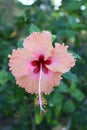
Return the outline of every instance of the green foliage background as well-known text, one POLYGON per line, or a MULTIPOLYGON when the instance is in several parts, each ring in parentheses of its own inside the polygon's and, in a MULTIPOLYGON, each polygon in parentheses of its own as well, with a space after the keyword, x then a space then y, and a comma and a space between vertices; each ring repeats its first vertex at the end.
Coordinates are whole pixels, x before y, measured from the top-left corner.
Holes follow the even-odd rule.
POLYGON ((37 0, 33 5, 29 6, 25 6, 15 0, 0 0, 0 130, 47 130, 45 129, 51 130, 55 126, 61 124, 67 127, 67 130, 87 130, 87 70, 87 13, 87 0, 62 0, 62 4, 58 10, 54 10, 54 6, 52 1, 48 0, 37 0), (59 87, 55 88, 53 92, 49 96, 45 96, 48 104, 46 108, 48 113, 40 116, 39 112, 39 108, 34 108, 34 101, 35 95, 31 95, 25 92, 24 89, 20 88, 16 85, 15 80, 11 73, 9 72, 8 65, 8 54, 11 54, 13 48, 22 47, 22 43, 24 38, 28 35, 34 31, 39 31, 41 30, 48 30, 52 32, 53 36, 53 43, 55 41, 60 43, 64 42, 64 43, 69 45, 71 53, 76 57, 77 61, 76 66, 69 72, 63 75, 63 79, 59 87), (85 6, 86 7, 83 11, 81 8, 85 6))

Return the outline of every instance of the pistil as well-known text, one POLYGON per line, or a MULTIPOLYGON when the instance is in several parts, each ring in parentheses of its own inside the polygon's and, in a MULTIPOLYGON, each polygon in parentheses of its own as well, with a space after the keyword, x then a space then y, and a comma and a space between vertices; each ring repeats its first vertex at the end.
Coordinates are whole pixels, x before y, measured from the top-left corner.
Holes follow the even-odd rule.
POLYGON ((41 94, 41 83, 42 71, 42 63, 40 66, 40 72, 39 79, 38 92, 39 101, 40 109, 40 113, 45 112, 44 108, 43 107, 41 94))

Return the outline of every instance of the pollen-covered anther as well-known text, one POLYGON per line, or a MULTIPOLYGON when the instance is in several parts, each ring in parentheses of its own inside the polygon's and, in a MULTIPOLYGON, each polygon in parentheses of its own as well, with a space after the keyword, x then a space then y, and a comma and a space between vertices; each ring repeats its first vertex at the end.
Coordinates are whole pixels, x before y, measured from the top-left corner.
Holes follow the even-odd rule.
MULTIPOLYGON (((36 107, 40 105, 39 102, 39 96, 37 94, 36 97, 34 101, 34 106, 36 107)), ((47 102, 42 93, 41 96, 42 104, 43 106, 47 105, 47 102)))

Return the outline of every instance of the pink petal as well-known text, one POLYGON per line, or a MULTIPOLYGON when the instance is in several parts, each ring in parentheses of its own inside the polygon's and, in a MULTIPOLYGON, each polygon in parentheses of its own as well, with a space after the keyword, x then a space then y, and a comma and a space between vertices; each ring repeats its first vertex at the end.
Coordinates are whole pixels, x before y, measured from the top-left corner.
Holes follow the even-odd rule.
MULTIPOLYGON (((38 94, 38 87, 39 83, 38 85, 39 81, 39 75, 35 74, 37 75, 30 74, 29 75, 21 76, 23 77, 16 78, 16 82, 20 87, 25 88, 25 89, 28 93, 32 93, 33 95, 33 93, 38 94)), ((43 73, 41 79, 41 93, 49 94, 52 90, 52 89, 54 86, 58 86, 60 82, 61 78, 61 73, 53 73, 51 72, 47 75, 43 73)))
POLYGON ((52 45, 52 41, 51 37, 52 39, 51 33, 47 31, 43 31, 42 33, 36 32, 34 32, 29 36, 25 39, 23 44, 24 48, 28 49, 31 54, 38 58, 39 55, 44 55, 46 59, 50 54, 51 50, 53 49, 52 45))
POLYGON ((26 49, 19 49, 15 50, 11 53, 13 54, 9 56, 10 60, 9 61, 9 66, 11 71, 12 69, 12 74, 16 77, 18 77, 29 74, 29 66, 28 68, 29 60, 30 62, 32 58, 33 59, 29 53, 26 49))
POLYGON ((57 72, 53 72, 51 70, 48 74, 48 75, 44 73, 42 73, 41 86, 41 92, 47 94, 48 94, 52 91, 53 87, 58 86, 60 83, 61 77, 61 73, 57 72))
POLYGON ((72 66, 73 67, 75 65, 75 61, 76 61, 72 55, 73 54, 70 54, 67 50, 68 46, 64 46, 64 44, 60 45, 62 44, 55 43, 55 47, 53 51, 52 52, 52 56, 53 54, 52 59, 52 63, 50 65, 46 66, 51 70, 55 72, 59 72, 64 73, 70 70, 72 66))
POLYGON ((38 92, 38 83, 39 77, 36 73, 36 75, 33 75, 33 73, 29 73, 29 75, 25 75, 21 77, 17 78, 16 77, 16 82, 20 87, 25 88, 25 91, 32 94, 35 93, 37 94, 38 92))

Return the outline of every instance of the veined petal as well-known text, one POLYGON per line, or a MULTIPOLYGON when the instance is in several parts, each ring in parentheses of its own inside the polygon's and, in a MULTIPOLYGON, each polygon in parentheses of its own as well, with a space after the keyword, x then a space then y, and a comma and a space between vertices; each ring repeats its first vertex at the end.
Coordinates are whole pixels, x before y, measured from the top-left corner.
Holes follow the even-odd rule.
POLYGON ((47 67, 51 70, 55 72, 59 72, 64 73, 70 70, 72 66, 73 67, 75 64, 75 60, 73 56, 72 57, 72 53, 71 55, 67 50, 68 46, 64 46, 64 44, 60 45, 62 44, 55 43, 55 47, 53 51, 52 52, 52 56, 53 54, 52 59, 52 63, 48 66, 47 67))
POLYGON ((30 62, 32 58, 33 59, 29 52, 25 49, 23 47, 22 49, 20 48, 18 49, 13 51, 12 53, 13 54, 9 56, 10 60, 9 61, 9 66, 11 71, 12 69, 12 73, 15 77, 19 77, 24 75, 28 75, 29 73, 29 60, 30 62))
POLYGON ((38 89, 39 75, 37 74, 30 73, 27 75, 25 75, 21 77, 16 78, 16 82, 20 87, 24 88, 26 92, 33 94, 34 93, 38 94, 38 89))
POLYGON ((25 39, 23 44, 24 48, 27 48, 25 49, 29 50, 29 52, 33 55, 38 58, 39 55, 44 55, 45 59, 49 56, 52 49, 53 49, 52 44, 52 38, 51 33, 47 31, 43 31, 42 33, 36 32, 34 32, 29 36, 25 39))
MULTIPOLYGON (((39 74, 35 74, 31 73, 28 75, 27 75, 20 77, 16 78, 16 82, 20 87, 25 88, 25 89, 28 93, 32 93, 33 95, 33 93, 38 94, 38 88, 39 78, 39 74)), ((41 88, 41 93, 49 94, 52 90, 52 88, 59 85, 61 78, 61 73, 57 72, 56 74, 56 72, 52 72, 50 71, 48 75, 43 73, 42 72, 41 81, 41 85, 40 90, 41 88)))
POLYGON ((61 77, 61 73, 59 72, 52 72, 51 70, 48 74, 42 73, 41 84, 41 92, 47 94, 48 94, 52 91, 53 87, 55 87, 59 85, 60 83, 61 77))

